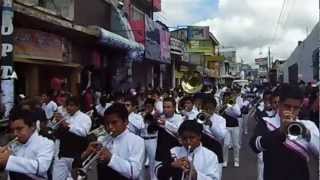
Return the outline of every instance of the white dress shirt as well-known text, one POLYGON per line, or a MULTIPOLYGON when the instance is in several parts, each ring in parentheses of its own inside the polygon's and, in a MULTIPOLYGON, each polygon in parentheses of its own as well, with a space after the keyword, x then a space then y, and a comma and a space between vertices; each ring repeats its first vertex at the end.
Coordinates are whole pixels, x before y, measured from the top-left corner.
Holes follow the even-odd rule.
POLYGON ((65 121, 68 123, 69 123, 69 131, 79 136, 85 137, 86 136, 87 136, 91 128, 92 123, 90 117, 86 114, 78 110, 77 112, 76 112, 65 121))
POLYGON ((234 118, 238 118, 241 114, 241 110, 239 105, 237 103, 235 104, 231 107, 229 107, 225 110, 226 114, 234 118))
POLYGON ((142 116, 139 114, 137 114, 133 112, 131 112, 128 117, 128 122, 129 120, 128 127, 129 131, 137 135, 140 135, 143 128, 144 129, 145 127, 144 120, 142 116))
MULTIPOLYGON (((196 148, 193 152, 189 154, 188 158, 191 163, 192 161, 194 167, 197 172, 197 179, 200 180, 218 180, 219 178, 219 167, 218 159, 215 153, 200 145, 200 146, 196 148)), ((171 155, 176 159, 181 159, 179 158, 187 157, 188 153, 186 148, 184 147, 175 147, 171 149, 171 155)))
POLYGON ((112 104, 111 103, 107 103, 105 104, 107 105, 103 106, 100 104, 98 104, 95 108, 98 114, 98 115, 103 117, 104 115, 105 110, 109 108, 112 104))
POLYGON ((219 142, 223 142, 224 139, 227 132, 226 123, 226 119, 221 116, 215 113, 209 118, 212 124, 212 126, 211 127, 205 126, 204 127, 205 132, 212 134, 219 142))
POLYGON ((42 179, 40 178, 47 179, 47 171, 48 171, 54 156, 54 145, 53 141, 41 136, 35 131, 28 140, 25 144, 15 144, 12 148, 13 154, 9 158, 5 168, 6 171, 9 171, 19 173, 26 175, 35 179, 42 179))
POLYGON ((197 110, 193 108, 190 112, 189 110, 189 112, 184 110, 182 113, 182 114, 186 116, 186 120, 195 120, 196 119, 198 114, 199 114, 199 110, 198 112, 197 110))
POLYGON ((144 140, 138 136, 132 133, 128 130, 125 130, 124 132, 116 137, 109 137, 103 142, 103 146, 107 148, 112 154, 111 161, 106 165, 116 171, 122 175, 130 179, 134 179, 138 178, 142 169, 143 164, 145 156, 145 149, 144 140))
POLYGON ((166 118, 165 124, 164 126, 165 130, 169 131, 169 133, 173 133, 175 134, 177 133, 179 128, 183 121, 183 119, 181 115, 175 114, 171 117, 170 118, 166 118))
POLYGON ((54 114, 55 110, 56 112, 58 107, 57 104, 53 101, 51 101, 47 104, 43 103, 42 105, 42 109, 45 111, 46 117, 48 120, 52 118, 54 114))
POLYGON ((156 113, 162 114, 163 112, 163 102, 160 100, 159 100, 155 102, 155 110, 158 112, 156 113))

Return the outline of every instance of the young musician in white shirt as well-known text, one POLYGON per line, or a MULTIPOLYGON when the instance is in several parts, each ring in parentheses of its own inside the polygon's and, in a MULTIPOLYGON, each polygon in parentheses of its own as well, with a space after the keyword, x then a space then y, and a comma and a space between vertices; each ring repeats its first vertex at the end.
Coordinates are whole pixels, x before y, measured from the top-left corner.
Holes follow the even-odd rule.
POLYGON ((297 85, 282 84, 280 88, 280 101, 277 115, 274 117, 265 117, 260 120, 257 125, 253 136, 250 141, 250 145, 254 152, 258 153, 263 152, 264 172, 263 180, 306 180, 310 179, 308 167, 309 159, 313 157, 312 155, 319 156, 319 130, 313 122, 308 120, 299 120, 298 116, 303 98, 303 94, 297 85), (303 131, 298 131, 297 136, 289 133, 290 131, 289 126, 293 126, 293 123, 297 123, 294 129, 290 130, 299 129, 303 131))
POLYGON ((58 157, 55 159, 53 167, 53 180, 63 180, 67 179, 70 175, 73 167, 78 161, 81 154, 85 149, 87 144, 87 140, 86 138, 91 128, 92 123, 90 117, 86 114, 80 111, 80 100, 76 97, 69 97, 66 102, 66 109, 69 115, 67 119, 65 119, 60 115, 56 116, 57 121, 59 124, 57 129, 54 133, 55 137, 60 140, 59 150, 58 157))
POLYGON ((90 144, 86 150, 82 155, 83 159, 87 157, 93 153, 99 153, 98 164, 98 180, 104 180, 108 179, 117 180, 125 180, 138 179, 141 172, 145 156, 145 151, 143 139, 136 135, 130 132, 127 127, 128 123, 128 112, 124 105, 119 103, 114 103, 105 111, 104 118, 104 126, 109 135, 107 135, 102 143, 102 149, 100 143, 95 142, 90 144))
POLYGON ((11 122, 10 127, 14 134, 17 139, 15 143, 10 145, 10 147, 0 147, 0 168, 4 168, 5 170, 9 172, 9 176, 10 180, 43 180, 48 178, 48 172, 53 159, 54 153, 54 145, 53 141, 39 135, 35 128, 34 121, 30 112, 25 110, 21 110, 17 109, 19 110, 14 110, 10 118, 11 122))
POLYGON ((164 180, 169 180, 170 178, 174 180, 187 179, 189 178, 193 180, 219 180, 219 168, 218 159, 215 153, 206 148, 202 146, 201 142, 202 130, 202 126, 195 121, 184 121, 179 128, 178 134, 181 140, 182 146, 176 146, 170 150, 171 156, 168 160, 164 160, 156 167, 155 171, 159 179, 164 180))
POLYGON ((138 102, 136 98, 132 97, 128 98, 125 98, 124 103, 129 114, 128 118, 129 124, 128 122, 128 127, 129 131, 130 131, 135 134, 139 136, 140 136, 142 129, 145 127, 143 117, 139 114, 136 113, 136 110, 138 106, 138 102))

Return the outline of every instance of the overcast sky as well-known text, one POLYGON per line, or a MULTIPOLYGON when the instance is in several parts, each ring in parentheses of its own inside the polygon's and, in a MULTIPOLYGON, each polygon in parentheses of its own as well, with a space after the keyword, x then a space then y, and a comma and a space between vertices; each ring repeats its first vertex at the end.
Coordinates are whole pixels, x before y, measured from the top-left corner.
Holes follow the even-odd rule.
POLYGON ((271 51, 274 58, 288 58, 296 46, 298 41, 305 39, 307 35, 318 21, 319 15, 319 0, 166 0, 162 0, 162 12, 156 16, 170 27, 189 25, 199 25, 210 26, 210 30, 217 38, 223 46, 234 46, 237 50, 238 62, 242 57, 245 62, 252 64, 255 57, 267 56, 268 47, 271 47, 271 51), (280 10, 283 9, 282 15, 279 21, 280 10), (283 5, 284 1, 286 2, 284 7, 283 5))

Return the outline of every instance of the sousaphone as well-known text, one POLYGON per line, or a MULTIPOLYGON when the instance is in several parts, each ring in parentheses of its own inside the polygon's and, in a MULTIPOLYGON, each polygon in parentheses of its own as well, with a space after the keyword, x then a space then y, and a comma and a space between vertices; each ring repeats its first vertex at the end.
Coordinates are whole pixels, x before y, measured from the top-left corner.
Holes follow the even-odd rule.
POLYGON ((194 94, 200 92, 203 86, 203 76, 199 73, 201 72, 195 71, 189 71, 185 73, 184 74, 182 78, 181 84, 183 91, 189 94, 194 94))

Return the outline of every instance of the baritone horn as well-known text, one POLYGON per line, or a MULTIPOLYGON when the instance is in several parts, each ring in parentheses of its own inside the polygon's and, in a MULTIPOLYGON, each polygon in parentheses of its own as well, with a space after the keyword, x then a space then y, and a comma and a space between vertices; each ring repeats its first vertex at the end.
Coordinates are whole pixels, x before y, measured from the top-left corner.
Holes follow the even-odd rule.
POLYGON ((189 71, 185 73, 184 74, 182 78, 181 84, 183 91, 189 94, 193 94, 201 91, 201 90, 203 86, 203 78, 200 72, 194 71, 189 71))

